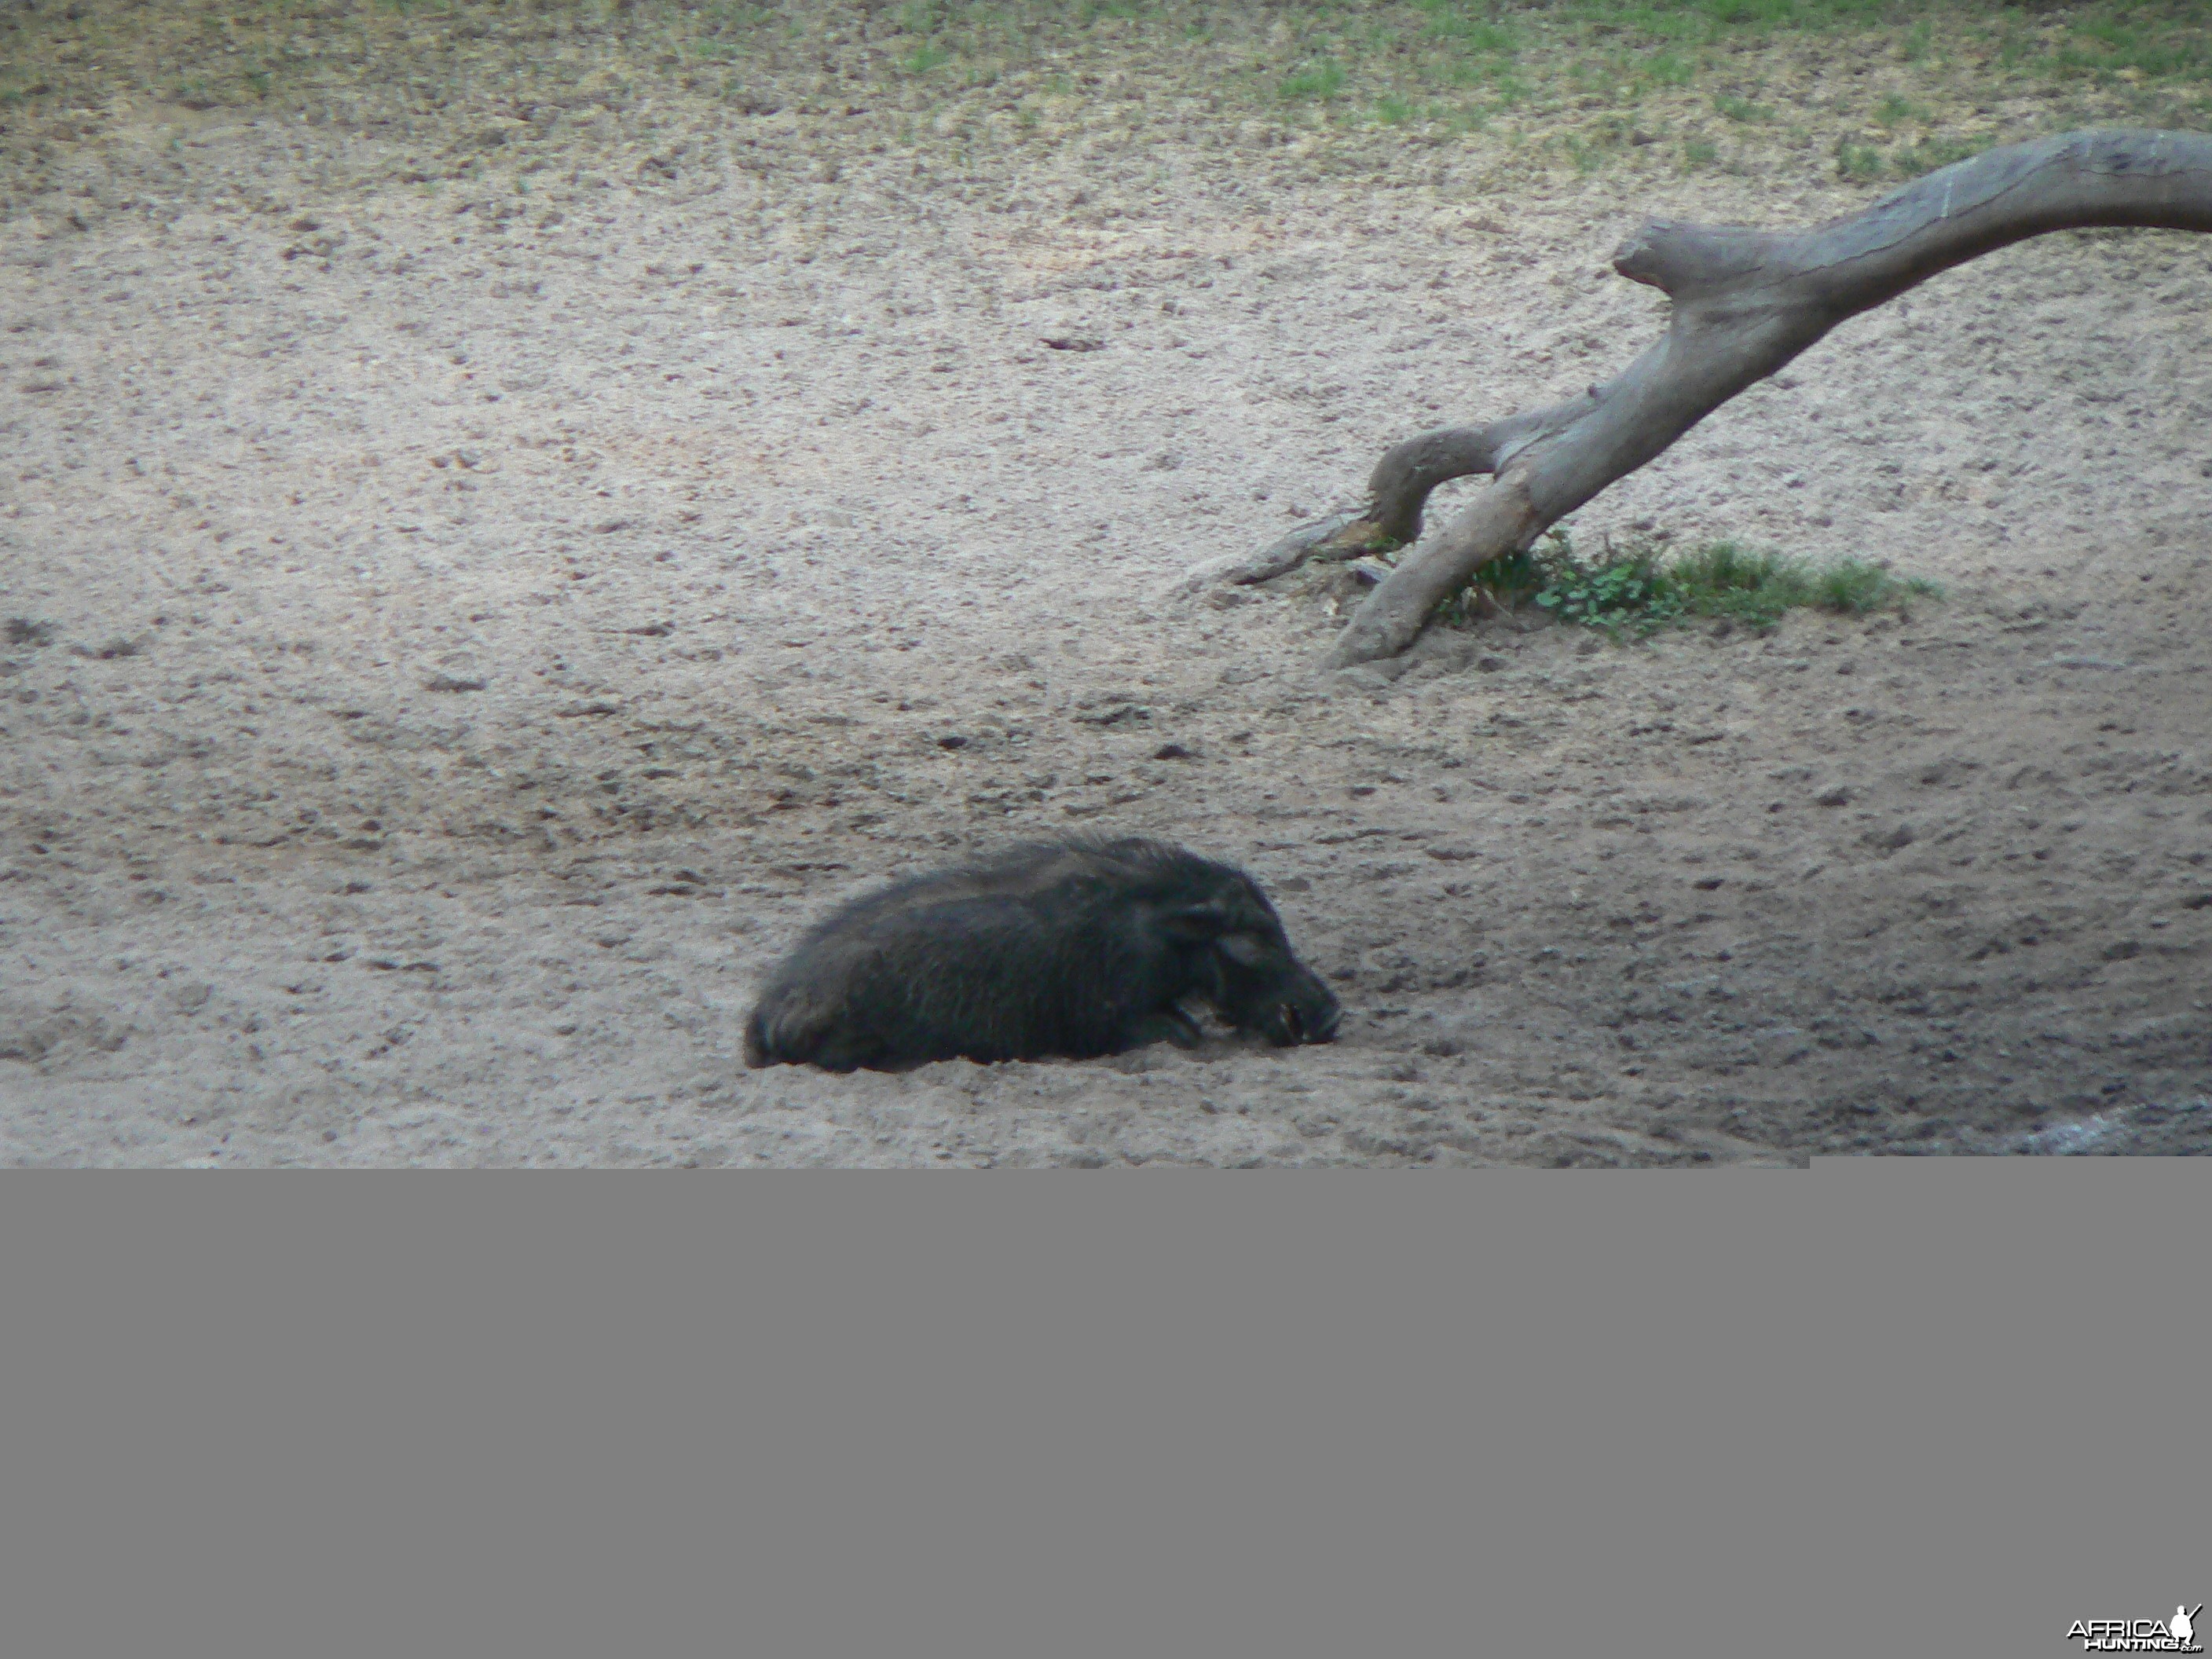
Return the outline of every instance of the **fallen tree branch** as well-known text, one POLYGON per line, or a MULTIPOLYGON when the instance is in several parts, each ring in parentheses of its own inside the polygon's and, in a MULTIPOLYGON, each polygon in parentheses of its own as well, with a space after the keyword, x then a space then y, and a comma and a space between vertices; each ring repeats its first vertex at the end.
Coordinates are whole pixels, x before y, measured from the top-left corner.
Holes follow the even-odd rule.
POLYGON ((2212 231, 2212 136, 2173 131, 2100 130, 2007 146, 1933 173, 1850 217, 1793 234, 1650 220, 1616 252, 1613 266, 1622 276, 1662 289, 1674 306, 1668 332, 1618 376, 1568 401, 1485 425, 1432 431, 1391 448, 1374 470, 1363 510, 1295 531, 1254 560, 1233 562, 1203 580, 1264 580, 1315 554, 1335 556, 1415 540, 1428 495, 1448 478, 1492 472, 1496 479, 1433 543, 1408 556, 1366 598, 1335 643, 1330 660, 1340 667, 1399 653, 1417 637, 1434 610, 1489 559, 1529 547, 1546 528, 1660 453, 1729 398, 1778 371, 1844 319, 1886 301, 1942 270, 2021 240, 2065 228, 2118 226, 2212 231))

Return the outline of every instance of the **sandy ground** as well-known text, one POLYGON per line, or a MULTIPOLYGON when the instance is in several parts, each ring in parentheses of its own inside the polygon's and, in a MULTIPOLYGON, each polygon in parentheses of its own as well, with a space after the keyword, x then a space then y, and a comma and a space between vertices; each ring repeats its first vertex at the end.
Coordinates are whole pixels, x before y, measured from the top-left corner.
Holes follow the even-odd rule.
POLYGON ((1726 177, 1505 191, 1413 173, 1397 187, 1333 183, 1159 142, 925 191, 896 155, 772 177, 723 163, 504 196, 317 193, 318 132, 215 112, 172 148, 173 123, 118 126, 84 187, 0 222, 0 1159, 20 1164, 1602 1164, 1795 1162, 1824 1151, 2193 1150, 2212 1147, 2212 238, 2057 237, 1982 260, 1840 331, 1581 516, 1583 535, 1630 524, 1885 559, 1948 590, 1905 618, 1798 617, 1769 637, 1684 630, 1639 647, 1498 623, 1430 640, 1405 673, 1318 676, 1333 597, 1303 574, 1266 591, 1165 598, 1178 574, 1352 500, 1381 447, 1422 427, 1547 401, 1625 362, 1661 323, 1657 297, 1606 273, 1605 257, 1641 213, 1796 224, 1866 198, 1726 177), (739 1023, 763 969, 808 919, 854 890, 976 848, 1079 828, 1170 836, 1251 868, 1348 1008, 1338 1045, 842 1077, 740 1066, 739 1023))

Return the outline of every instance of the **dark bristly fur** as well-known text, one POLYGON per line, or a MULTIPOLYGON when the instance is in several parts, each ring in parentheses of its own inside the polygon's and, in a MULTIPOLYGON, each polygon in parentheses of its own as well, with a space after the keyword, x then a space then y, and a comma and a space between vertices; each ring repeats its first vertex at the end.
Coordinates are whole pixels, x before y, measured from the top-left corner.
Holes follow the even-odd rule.
POLYGON ((1170 844, 1132 838, 1018 846, 990 860, 918 877, 849 902, 808 933, 775 969, 745 1027, 746 1064, 811 1063, 830 1070, 888 1069, 960 1056, 980 1061, 1114 1054, 1164 1038, 1189 1047, 1200 1034, 1180 1005, 1188 998, 1208 1002, 1233 1026, 1256 1030, 1279 1045, 1331 1040, 1340 1012, 1334 995, 1292 952, 1273 908, 1249 875, 1170 844))

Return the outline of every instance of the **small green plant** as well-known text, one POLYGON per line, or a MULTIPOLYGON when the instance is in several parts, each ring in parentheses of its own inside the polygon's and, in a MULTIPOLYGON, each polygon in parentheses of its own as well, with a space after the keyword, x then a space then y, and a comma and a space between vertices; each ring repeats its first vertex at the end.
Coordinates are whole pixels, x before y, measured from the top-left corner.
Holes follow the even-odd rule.
POLYGON ((951 55, 949 49, 934 40, 925 40, 906 58, 904 65, 908 73, 916 76, 925 75, 949 62, 951 55))
POLYGON ((1576 556, 1570 537, 1563 529, 1553 531, 1540 555, 1547 568, 1547 582, 1534 601, 1565 622, 1601 629, 1617 636, 1626 630, 1646 635, 1678 619, 1686 606, 1680 586, 1662 567, 1656 552, 1644 545, 1616 553, 1609 545, 1601 559, 1589 562, 1576 556))
POLYGON ((1376 100, 1373 108, 1374 119, 1385 125, 1403 125, 1413 119, 1415 112, 1413 106, 1407 100, 1394 94, 1385 94, 1376 100))
POLYGON ((1545 587, 1545 573, 1532 552, 1525 550, 1500 556, 1479 567, 1468 584, 1439 606, 1438 619, 1451 626, 1465 626, 1501 610, 1512 610, 1530 600, 1545 587))
POLYGON ((1718 146, 1712 141, 1699 137, 1685 139, 1682 148, 1683 159, 1686 167, 1703 167, 1713 166, 1718 161, 1718 146))
POLYGON ((1923 120, 1927 118, 1927 112, 1920 106, 1894 93, 1884 95, 1875 106, 1872 116, 1877 123, 1886 127, 1893 127, 1909 120, 1923 120))
POLYGON ((1713 102, 1716 111, 1730 120, 1747 124, 1765 123, 1773 118, 1773 110, 1732 94, 1722 94, 1715 96, 1713 102))

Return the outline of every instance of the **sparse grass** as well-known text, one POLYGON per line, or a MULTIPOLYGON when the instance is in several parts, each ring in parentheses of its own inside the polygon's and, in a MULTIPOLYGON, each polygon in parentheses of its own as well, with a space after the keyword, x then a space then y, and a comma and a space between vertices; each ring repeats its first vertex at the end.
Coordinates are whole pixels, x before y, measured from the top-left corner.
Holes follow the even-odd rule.
POLYGON ((1884 176, 1885 159, 1877 147, 1848 140, 1839 140, 1835 149, 1835 160, 1838 174, 1844 179, 1856 182, 1870 182, 1884 176))
POLYGON ((1053 147, 1139 131, 1140 111, 1164 105, 1188 129, 1259 119, 1321 137, 1308 166, 1389 167, 1402 131, 1446 149, 1580 170, 1734 167, 1806 181, 1822 172, 1870 185, 1911 177, 2023 133, 1996 128, 1984 108, 2032 93, 2051 100, 2036 131, 2063 125, 2212 125, 2212 0, 2081 0, 2069 9, 1954 0, 1285 0, 1266 8, 1224 7, 1216 0, 902 0, 861 9, 817 0, 379 1, 353 8, 300 0, 178 0, 132 13, 129 28, 99 5, 0 8, 1 211, 62 177, 61 153, 25 138, 47 120, 76 124, 151 87, 193 112, 257 106, 270 118, 343 125, 457 176, 476 124, 532 105, 549 113, 512 137, 523 145, 630 144, 645 130, 690 124, 705 148, 769 137, 730 129, 730 112, 870 125, 882 141, 903 125, 933 153, 957 129, 981 155, 996 143, 1053 147), (1882 66, 1855 109, 1802 96, 1842 58, 1882 66))
POLYGON ((1996 139, 1930 138, 1914 144, 1899 145, 1887 152, 1879 146, 1846 140, 1838 142, 1835 155, 1838 176, 1856 182, 1871 183, 1891 178, 1907 181, 1984 152, 1996 139))
POLYGON ((1516 29, 1492 20, 1487 5, 1468 4, 1468 0, 1416 0, 1419 9, 1427 15, 1426 33, 1448 40, 1465 52, 1512 58, 1520 49, 1520 38, 1516 29))
POLYGON ((1286 101, 1334 99, 1344 88, 1346 78, 1342 67, 1334 60, 1325 59, 1283 79, 1279 88, 1279 96, 1286 101))
POLYGON ((1578 174, 1586 175, 1598 171, 1622 145, 1624 135, 1614 130, 1601 129, 1588 134, 1569 133, 1559 141, 1578 174))
POLYGON ((1892 171, 1900 179, 1912 179, 1972 157, 1991 147, 1992 140, 1930 139, 1914 145, 1901 147, 1888 158, 1892 171))
POLYGON ((1937 596, 1938 586, 1920 578, 1899 578, 1882 567, 1850 558, 1822 565, 1722 540, 1670 556, 1656 541, 1640 540, 1616 547, 1608 541, 1595 557, 1580 554, 1567 527, 1556 526, 1532 550, 1495 560, 1479 569, 1467 588, 1444 607, 1443 620, 1462 623, 1493 607, 1514 608, 1533 604, 1567 623, 1595 628, 1615 636, 1644 636, 1697 617, 1725 619, 1758 630, 1771 628, 1791 609, 1813 609, 1858 616, 1885 609, 1903 609, 1912 599, 1937 596))
POLYGON ((1911 598, 1936 596, 1938 586, 1922 578, 1899 578, 1881 566, 1850 558, 1819 565, 1724 541, 1705 544, 1674 560, 1668 568, 1668 577, 1679 586, 1688 615, 1729 617, 1755 626, 1770 626, 1792 608, 1809 608, 1858 616, 1879 610, 1902 608, 1911 598))

